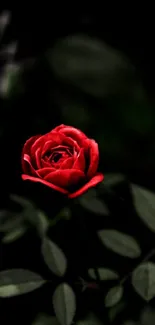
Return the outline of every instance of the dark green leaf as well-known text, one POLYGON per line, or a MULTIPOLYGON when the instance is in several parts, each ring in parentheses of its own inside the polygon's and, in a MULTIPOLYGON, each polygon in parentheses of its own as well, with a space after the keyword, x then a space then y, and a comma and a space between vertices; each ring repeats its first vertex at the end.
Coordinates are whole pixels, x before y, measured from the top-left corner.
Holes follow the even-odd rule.
POLYGON ((126 305, 126 303, 121 301, 121 302, 114 306, 110 308, 108 313, 109 319, 111 323, 114 321, 117 316, 118 315, 123 311, 126 305))
POLYGON ((116 185, 124 181, 125 180, 125 176, 123 174, 111 173, 107 173, 104 175, 105 177, 103 181, 103 186, 111 187, 116 185))
POLYGON ((102 323, 101 321, 94 313, 90 312, 84 319, 77 321, 76 325, 103 325, 103 321, 102 323))
POLYGON ((38 288, 42 286, 46 281, 39 275, 31 271, 22 269, 12 269, 8 270, 2 271, 0 273, 0 297, 4 298, 6 297, 10 297, 18 295, 20 295, 33 291, 38 288))
MULTIPOLYGON (((101 280, 114 280, 119 278, 119 276, 115 271, 105 268, 98 268, 99 275, 101 280)), ((95 272, 93 268, 92 268, 88 270, 88 273, 90 277, 96 280, 96 276, 95 272)))
POLYGON ((58 276, 62 276, 65 274, 67 266, 67 261, 65 256, 63 252, 57 245, 47 238, 44 238, 43 240, 41 249, 42 255, 46 264, 52 272, 58 276))
POLYGON ((136 324, 138 323, 133 320, 127 320, 122 324, 125 325, 138 325, 136 324))
POLYGON ((121 286, 116 286, 112 288, 111 288, 107 294, 105 298, 105 306, 108 307, 112 307, 118 303, 121 299, 123 295, 123 287, 121 286))
POLYGON ((9 24, 11 16, 9 11, 3 11, 0 16, 0 39, 7 25, 9 24))
POLYGON ((47 218, 43 211, 39 210, 37 210, 37 214, 38 224, 37 226, 38 230, 38 234, 39 232, 40 236, 44 236, 46 233, 48 229, 49 225, 48 216, 47 218))
POLYGON ((73 319, 76 311, 76 298, 74 293, 71 287, 66 283, 61 283, 56 289, 53 295, 53 305, 56 316, 60 324, 61 325, 68 325, 72 324, 73 319))
POLYGON ((54 73, 62 80, 75 86, 87 93, 102 98, 110 94, 122 93, 123 89, 131 93, 131 80, 130 83, 130 88, 128 83, 131 78, 135 78, 134 73, 133 75, 134 68, 123 55, 112 48, 96 39, 80 34, 82 35, 77 35, 69 36, 57 42, 52 50, 48 53, 47 57, 54 73))
MULTIPOLYGON (((17 91, 18 86, 19 87, 19 91, 21 91, 21 83, 19 83, 20 70, 20 66, 14 63, 8 63, 5 67, 4 73, 1 85, 1 91, 3 96, 6 97, 6 96, 9 97, 13 92, 17 91)), ((10 49, 6 49, 7 51, 10 49)))
POLYGON ((137 212, 139 216, 145 224, 151 231, 155 232, 155 193, 152 192, 142 187, 141 187, 134 184, 131 187, 132 189, 134 204, 137 212))
POLYGON ((140 325, 150 325, 155 324, 155 312, 154 308, 152 308, 148 306, 146 306, 142 311, 141 315, 140 316, 140 325))
POLYGON ((155 264, 151 262, 145 262, 137 267, 134 271, 132 275, 132 284, 135 290, 144 300, 148 302, 149 301, 153 298, 155 297, 155 264))
POLYGON ((44 236, 49 226, 49 223, 48 218, 44 213, 44 212, 38 209, 37 208, 32 202, 23 197, 17 195, 13 195, 11 194, 10 198, 15 202, 22 206, 23 210, 21 214, 23 219, 32 226, 35 227, 36 231, 37 231, 39 236, 41 237, 44 236))
POLYGON ((14 229, 11 231, 10 231, 6 234, 5 235, 2 240, 2 242, 6 244, 9 243, 13 242, 21 238, 25 233, 27 229, 26 227, 21 225, 22 226, 18 226, 18 228, 14 229))
POLYGON ((60 325, 60 324, 55 316, 51 316, 46 314, 40 313, 36 318, 34 321, 32 325, 60 325))
POLYGON ((90 189, 87 193, 83 194, 79 199, 80 204, 86 209, 91 212, 92 212, 96 214, 103 215, 109 215, 109 211, 105 203, 98 198, 97 199, 97 194, 95 189, 90 189))
POLYGON ((128 235, 112 229, 113 230, 102 230, 98 231, 98 235, 103 244, 109 249, 110 249, 114 252, 123 256, 125 256, 131 258, 137 258, 140 256, 141 252, 141 250, 138 244, 134 238, 128 235))
POLYGON ((16 214, 6 210, 1 210, 0 213, 0 232, 6 232, 15 229, 20 226, 24 221, 24 217, 23 219, 22 214, 18 213, 16 214))

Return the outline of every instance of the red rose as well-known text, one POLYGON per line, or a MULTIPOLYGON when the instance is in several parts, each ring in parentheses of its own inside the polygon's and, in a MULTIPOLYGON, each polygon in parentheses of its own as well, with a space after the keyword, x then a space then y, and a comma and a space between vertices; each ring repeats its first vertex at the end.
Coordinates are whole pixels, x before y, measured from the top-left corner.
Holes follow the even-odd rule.
POLYGON ((60 125, 47 134, 34 136, 27 140, 23 148, 22 157, 22 166, 24 174, 22 174, 22 180, 30 180, 34 182, 39 182, 53 189, 65 194, 70 198, 74 198, 80 195, 103 180, 104 177, 102 173, 97 173, 99 158, 98 144, 94 140, 87 138, 83 132, 73 127, 64 125, 60 125))

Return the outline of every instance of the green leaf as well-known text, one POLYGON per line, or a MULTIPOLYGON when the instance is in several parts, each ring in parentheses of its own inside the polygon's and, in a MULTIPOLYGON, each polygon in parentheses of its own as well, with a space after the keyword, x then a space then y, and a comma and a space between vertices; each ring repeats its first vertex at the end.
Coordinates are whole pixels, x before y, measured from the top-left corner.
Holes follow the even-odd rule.
POLYGON ((65 274, 67 267, 67 261, 65 256, 62 250, 53 242, 47 238, 44 238, 42 243, 41 252, 45 262, 49 269, 56 275, 61 277, 62 276, 65 274))
POLYGON ((9 243, 13 242, 21 238, 25 233, 27 229, 26 227, 21 225, 22 226, 20 226, 16 229, 13 230, 9 232, 2 238, 2 242, 6 244, 9 243))
POLYGON ((134 271, 132 275, 132 284, 135 290, 144 300, 148 302, 149 301, 153 298, 155 297, 155 264, 151 262, 145 262, 138 266, 134 271))
POLYGON ((39 210, 37 210, 38 222, 38 227, 37 225, 38 231, 38 233, 42 236, 44 236, 45 235, 47 231, 49 226, 49 222, 48 219, 43 211, 39 210))
POLYGON ((59 216, 60 217, 65 220, 70 220, 71 218, 71 210, 67 207, 64 208, 60 211, 59 216))
POLYGON ((31 271, 22 269, 11 269, 9 270, 1 271, 0 274, 0 297, 4 298, 6 297, 10 297, 18 295, 21 295, 35 290, 42 286, 46 281, 39 275, 31 271))
POLYGON ((132 190, 133 197, 134 203, 135 208, 139 216, 145 224, 151 231, 155 232, 155 193, 152 192, 142 187, 132 184, 131 188, 132 190))
POLYGON ((116 286, 112 288, 111 288, 107 294, 105 298, 105 306, 108 307, 112 307, 118 303, 121 299, 123 295, 123 287, 121 286, 116 286))
POLYGON ((123 311, 126 305, 126 303, 121 301, 121 302, 114 306, 110 308, 108 313, 109 319, 111 323, 114 321, 117 316, 118 315, 123 311))
MULTIPOLYGON (((98 268, 99 275, 101 280, 115 280, 119 278, 119 276, 115 271, 105 268, 98 268)), ((89 276, 95 280, 96 280, 96 276, 95 272, 93 268, 90 268, 88 271, 89 276)))
POLYGON ((101 320, 92 312, 90 312, 85 318, 78 321, 77 321, 76 325, 103 325, 103 321, 102 323, 101 320))
POLYGON ((71 211, 68 207, 64 207, 66 208, 61 209, 59 213, 57 214, 55 218, 50 221, 50 224, 51 226, 55 225, 58 221, 63 220, 70 220, 71 218, 71 211))
POLYGON ((105 177, 102 183, 103 183, 103 186, 111 187, 116 185, 124 181, 125 180, 125 176, 123 174, 111 173, 107 173, 104 175, 105 177))
POLYGON ((144 308, 143 308, 142 312, 140 316, 140 324, 143 325, 150 325, 155 324, 155 312, 154 308, 152 308, 148 306, 144 308))
POLYGON ((141 250, 139 246, 139 245, 134 238, 128 235, 112 229, 113 230, 102 230, 98 231, 98 235, 103 244, 109 249, 118 254, 126 257, 133 258, 138 258, 141 254, 141 250))
POLYGON ((125 325, 138 325, 136 324, 138 323, 133 320, 127 320, 122 324, 125 325))
POLYGON ((60 324, 55 316, 51 316, 43 313, 39 313, 36 318, 32 324, 33 325, 60 325, 60 324))
POLYGON ((0 38, 5 30, 6 26, 10 23, 10 19, 11 17, 10 12, 5 10, 5 11, 2 12, 0 16, 0 38))
POLYGON ((11 194, 10 197, 11 200, 19 204, 20 205, 25 209, 34 209, 34 204, 32 202, 25 198, 17 195, 15 194, 11 194))
POLYGON ((109 211, 107 207, 104 202, 97 198, 97 193, 95 189, 90 189, 89 191, 82 195, 79 199, 80 204, 87 210, 93 213, 101 215, 109 215, 109 211))
POLYGON ((66 283, 61 283, 56 289, 53 295, 53 305, 56 316, 60 324, 61 325, 69 325, 72 323, 76 310, 76 298, 74 293, 71 287, 66 283))
POLYGON ((21 214, 23 219, 27 222, 31 224, 33 227, 37 228, 38 226, 38 213, 37 209, 33 203, 29 200, 23 197, 13 194, 11 194, 10 197, 11 200, 20 205, 23 209, 21 214))
MULTIPOLYGON (((1 85, 1 89, 3 96, 8 97, 13 94, 13 93, 18 92, 18 93, 22 91, 21 72, 20 66, 14 63, 8 63, 5 67, 3 79, 2 80, 3 84, 1 85)), ((6 49, 6 52, 10 50, 10 51, 13 49, 6 49)), ((12 47, 12 44, 11 45, 12 47)), ((14 50, 15 52, 15 49, 14 50)))
POLYGON ((21 225, 24 221, 23 217, 22 217, 21 213, 18 213, 16 214, 6 210, 0 210, 0 232, 5 232, 15 229, 21 225))
POLYGON ((128 60, 122 55, 106 44, 94 38, 80 34, 66 37, 56 43, 52 50, 48 52, 47 57, 53 72, 59 79, 68 83, 74 87, 78 88, 87 93, 98 98, 103 98, 108 95, 116 94, 119 92, 122 96, 122 91, 125 89, 128 93, 133 88, 133 79, 129 86, 129 78, 136 78, 133 73, 134 69, 128 60))
POLYGON ((35 228, 37 232, 40 237, 44 236, 48 229, 49 225, 48 216, 47 218, 44 212, 38 209, 37 208, 31 201, 26 199, 26 198, 16 195, 11 194, 10 199, 22 206, 23 210, 21 214, 22 215, 22 219, 28 223, 35 228))
POLYGON ((75 125, 77 128, 84 129, 89 124, 91 119, 90 112, 90 107, 86 107, 89 105, 85 102, 82 102, 82 98, 77 97, 74 96, 72 100, 71 95, 71 93, 69 93, 68 99, 65 91, 65 95, 64 97, 61 92, 61 95, 62 96, 57 96, 57 101, 61 110, 61 114, 63 121, 71 125, 75 125), (75 112, 78 112, 78 114, 75 114, 75 112), (74 106, 74 111, 73 109, 74 106), (88 113, 89 111, 89 115, 88 113))

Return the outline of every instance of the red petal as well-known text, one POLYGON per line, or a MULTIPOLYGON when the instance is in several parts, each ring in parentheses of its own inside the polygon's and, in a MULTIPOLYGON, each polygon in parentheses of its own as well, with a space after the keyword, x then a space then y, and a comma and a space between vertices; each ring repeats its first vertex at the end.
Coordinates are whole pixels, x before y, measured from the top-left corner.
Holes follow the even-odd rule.
POLYGON ((79 169, 84 172, 85 170, 85 162, 84 149, 81 149, 74 163, 73 168, 74 169, 79 169))
POLYGON ((46 134, 42 136, 41 136, 36 140, 32 146, 31 151, 32 156, 35 155, 36 150, 40 147, 43 148, 44 145, 49 141, 53 142, 51 144, 52 147, 58 145, 60 145, 65 137, 64 135, 56 132, 53 132, 53 135, 51 132, 46 134))
POLYGON ((105 176, 101 173, 99 173, 93 177, 90 181, 78 190, 75 192, 68 195, 69 198, 75 198, 81 195, 85 192, 90 188, 95 186, 102 181, 103 181, 104 177, 105 176))
MULTIPOLYGON (((73 140, 68 137, 67 137, 62 133, 57 132, 53 131, 48 134, 49 135, 43 136, 45 137, 44 140, 45 141, 43 146, 42 155, 44 155, 46 151, 48 151, 50 149, 56 149, 59 145, 59 147, 62 146, 65 148, 65 146, 74 147, 76 145, 77 145, 74 140, 73 140)), ((79 148, 78 145, 77 148, 79 148)))
POLYGON ((55 131, 58 132, 62 129, 66 127, 64 124, 62 124, 56 127, 52 130, 51 131, 51 132, 55 131))
POLYGON ((85 176, 83 172, 79 170, 67 169, 58 169, 57 171, 53 172, 52 172, 45 177, 45 180, 61 187, 62 188, 66 188, 72 185, 76 185, 80 182, 85 178, 85 176))
POLYGON ((49 167, 44 167, 46 168, 42 168, 38 170, 37 171, 40 177, 43 178, 49 174, 50 173, 55 171, 55 168, 49 167))
POLYGON ((47 168, 45 167, 49 168, 48 167, 50 168, 51 167, 51 163, 47 161, 46 161, 43 159, 41 159, 41 167, 43 168, 47 168))
POLYGON ((43 146, 42 151, 42 156, 48 151, 53 148, 53 140, 48 140, 50 141, 46 141, 43 146))
POLYGON ((70 147, 74 149, 74 147, 76 151, 79 152, 80 151, 80 147, 76 141, 70 137, 68 136, 64 136, 66 135, 62 134, 64 137, 63 145, 64 143, 65 145, 70 147))
POLYGON ((87 138, 85 134, 80 130, 71 126, 63 125, 63 124, 59 126, 54 129, 54 131, 60 132, 64 134, 68 137, 68 136, 75 140, 81 147, 83 143, 83 140, 87 138))
POLYGON ((99 153, 98 144, 93 140, 89 140, 89 146, 90 144, 89 151, 90 161, 88 170, 87 175, 88 178, 92 178, 96 173, 98 167, 99 161, 99 153))
POLYGON ((41 168, 41 148, 38 148, 35 153, 35 160, 37 168, 41 168))
POLYGON ((55 185, 48 182, 43 179, 27 175, 23 174, 21 175, 23 176, 21 176, 23 180, 29 180, 35 182, 39 182, 51 188, 64 194, 68 194, 68 191, 55 185))
POLYGON ((44 142, 44 136, 40 136, 34 143, 31 148, 31 155, 34 156, 35 156, 35 153, 38 148, 42 147, 42 146, 44 142))
POLYGON ((27 173, 31 173, 32 175, 39 176, 37 172, 34 168, 31 163, 31 159, 29 155, 25 154, 24 155, 23 159, 24 165, 24 171, 25 169, 27 173))
POLYGON ((24 172, 26 172, 25 167, 26 167, 25 164, 24 159, 23 161, 24 154, 29 154, 30 156, 30 151, 31 147, 36 140, 37 139, 41 136, 38 135, 36 136, 34 136, 28 139, 25 143, 22 150, 22 167, 24 172))
POLYGON ((73 165, 74 161, 73 157, 71 157, 67 159, 63 161, 63 162, 60 167, 60 169, 71 169, 73 165))

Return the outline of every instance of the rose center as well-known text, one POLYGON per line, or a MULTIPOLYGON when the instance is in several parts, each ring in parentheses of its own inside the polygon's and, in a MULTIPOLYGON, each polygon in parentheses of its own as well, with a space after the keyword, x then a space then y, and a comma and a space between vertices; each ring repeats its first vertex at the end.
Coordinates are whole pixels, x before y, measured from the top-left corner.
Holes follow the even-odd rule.
POLYGON ((52 159, 55 163, 59 161, 61 159, 62 155, 61 153, 55 153, 52 158, 52 159))
POLYGON ((64 146, 58 146, 56 147, 51 149, 46 152, 43 158, 46 162, 56 168, 59 168, 62 162, 70 157, 72 157, 74 153, 73 152, 73 148, 68 147, 64 146))

